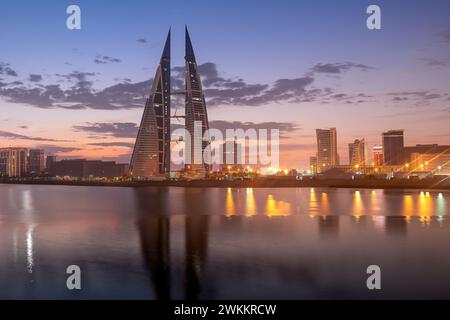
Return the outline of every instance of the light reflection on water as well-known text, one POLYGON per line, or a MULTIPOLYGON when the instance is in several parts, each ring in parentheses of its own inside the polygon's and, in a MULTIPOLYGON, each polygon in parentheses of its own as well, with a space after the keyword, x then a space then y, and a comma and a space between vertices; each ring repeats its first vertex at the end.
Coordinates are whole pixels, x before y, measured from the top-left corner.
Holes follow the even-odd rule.
POLYGON ((66 299, 89 298, 137 298, 141 299, 198 298, 218 299, 237 298, 253 299, 268 298, 450 298, 450 256, 450 225, 446 219, 449 208, 450 193, 446 191, 324 189, 320 188, 241 189, 125 188, 106 188, 0 185, 0 287, 0 298, 61 298, 66 299), (383 291, 370 293, 365 287, 366 267, 371 264, 380 264, 383 274, 383 291), (76 264, 82 268, 83 290, 78 293, 65 290, 66 266, 76 264))

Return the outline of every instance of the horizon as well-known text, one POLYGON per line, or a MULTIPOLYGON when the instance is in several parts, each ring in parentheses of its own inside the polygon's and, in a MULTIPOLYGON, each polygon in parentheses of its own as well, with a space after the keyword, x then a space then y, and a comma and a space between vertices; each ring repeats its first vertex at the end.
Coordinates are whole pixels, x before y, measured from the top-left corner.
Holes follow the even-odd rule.
MULTIPOLYGON (((65 27, 67 0, 55 5, 48 0, 38 4, 19 1, 2 5, 6 18, 0 21, 0 28, 11 32, 0 34, 0 39, 8 49, 0 54, 0 147, 40 148, 61 158, 81 158, 129 162, 139 123, 168 30, 172 28, 172 77, 176 79, 183 64, 183 26, 188 25, 203 81, 211 126, 260 127, 281 129, 280 167, 308 168, 310 158, 317 151, 315 129, 336 127, 338 135, 338 151, 342 164, 347 162, 348 143, 364 138, 370 151, 373 145, 381 145, 381 132, 398 129, 405 129, 405 145, 428 144, 449 144, 450 130, 447 125, 450 112, 449 82, 450 78, 450 2, 436 1, 431 9, 426 1, 389 3, 381 0, 383 28, 371 32, 365 27, 367 1, 350 1, 342 5, 323 0, 318 3, 285 1, 282 6, 269 1, 244 3, 236 13, 235 5, 200 1, 188 4, 180 2, 149 4, 137 0, 132 8, 118 3, 76 1, 82 11, 82 30, 69 30, 65 27), (156 14, 149 23, 147 17, 150 8, 168 12, 167 19, 156 14), (409 10, 407 16, 402 10, 407 3, 409 10), (271 18, 271 25, 265 24, 267 17, 271 18), (196 19, 197 15, 205 16, 204 20, 196 19), (322 17, 319 25, 316 16, 322 17)), ((172 114, 183 108, 174 97, 172 114)))

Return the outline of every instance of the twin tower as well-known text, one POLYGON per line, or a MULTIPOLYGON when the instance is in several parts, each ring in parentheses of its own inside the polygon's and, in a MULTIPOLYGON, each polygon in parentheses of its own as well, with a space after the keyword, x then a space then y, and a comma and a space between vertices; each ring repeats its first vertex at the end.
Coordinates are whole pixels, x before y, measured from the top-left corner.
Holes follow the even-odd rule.
MULTIPOLYGON (((171 155, 171 65, 170 50, 171 31, 169 30, 163 53, 154 78, 150 95, 146 103, 136 140, 130 166, 130 175, 136 179, 166 178, 170 171, 171 155)), ((194 124, 201 122, 202 126, 202 136, 209 127, 205 100, 203 92, 199 70, 195 57, 189 33, 186 26, 185 33, 185 126, 192 140, 194 137, 194 124)), ((185 168, 186 174, 193 177, 204 178, 210 170, 206 163, 194 164, 193 158, 185 168)), ((191 140, 190 146, 191 152, 186 153, 194 157, 195 152, 203 152, 209 142, 204 141, 198 146, 191 140), (202 148, 202 150, 194 150, 194 148, 202 148)))

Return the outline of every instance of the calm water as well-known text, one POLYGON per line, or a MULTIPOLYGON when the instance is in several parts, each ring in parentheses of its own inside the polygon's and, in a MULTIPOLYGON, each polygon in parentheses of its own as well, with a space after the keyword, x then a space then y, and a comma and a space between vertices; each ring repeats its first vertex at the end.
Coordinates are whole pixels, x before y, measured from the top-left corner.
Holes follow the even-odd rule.
POLYGON ((117 298, 155 299, 160 298, 239 299, 380 298, 450 298, 450 223, 446 216, 450 213, 450 191, 399 191, 336 189, 248 189, 120 188, 0 185, 0 299, 22 298, 29 299, 60 298, 64 299, 117 298), (66 267, 73 264, 80 265, 82 272, 82 290, 75 292, 66 290, 66 267), (380 265, 382 272, 382 290, 375 292, 366 289, 366 267, 372 264, 380 265))

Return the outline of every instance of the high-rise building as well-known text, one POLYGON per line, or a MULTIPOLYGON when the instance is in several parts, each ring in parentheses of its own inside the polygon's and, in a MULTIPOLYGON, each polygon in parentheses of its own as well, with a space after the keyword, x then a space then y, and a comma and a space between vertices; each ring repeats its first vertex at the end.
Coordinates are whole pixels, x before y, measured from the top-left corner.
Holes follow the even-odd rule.
POLYGON ((162 56, 155 75, 152 86, 150 95, 147 100, 137 136, 130 165, 129 172, 132 177, 146 179, 160 177, 165 177, 170 171, 170 111, 171 89, 171 79, 170 44, 171 34, 169 30, 162 56))
POLYGON ((15 177, 20 177, 24 176, 27 172, 28 164, 28 150, 24 148, 8 148, 4 149, 0 149, 0 176, 15 177))
POLYGON ((349 143, 349 164, 353 166, 356 165, 366 165, 367 163, 367 151, 366 146, 365 139, 356 139, 353 143, 349 143))
POLYGON ((221 147, 223 154, 223 163, 221 166, 221 171, 235 171, 242 168, 242 155, 243 150, 241 149, 242 145, 234 141, 227 141, 221 145, 221 147))
POLYGON ((185 33, 185 79, 186 83, 185 108, 185 126, 190 135, 190 143, 188 143, 185 152, 187 152, 189 158, 185 168, 186 172, 191 176, 198 178, 204 178, 210 171, 209 165, 204 162, 204 153, 210 142, 209 137, 205 137, 205 133, 209 128, 208 118, 205 99, 203 92, 199 69, 196 60, 188 30, 186 26, 185 33), (200 138, 196 136, 201 135, 200 138))
POLYGON ((47 155, 46 160, 46 168, 47 172, 51 169, 52 165, 56 162, 56 156, 54 155, 47 155))
POLYGON ((329 129, 316 129, 317 143, 317 149, 318 147, 317 156, 317 171, 322 172, 328 168, 334 166, 339 165, 339 159, 337 151, 337 132, 336 128, 331 128, 329 129))
POLYGON ((372 150, 373 156, 373 164, 376 166, 382 166, 384 162, 383 149, 383 147, 381 146, 375 145, 377 146, 373 146, 372 150))
POLYGON ((404 130, 390 130, 382 134, 383 145, 384 159, 384 165, 399 165, 403 163, 402 155, 404 144, 404 130))
POLYGON ((38 149, 30 149, 29 154, 29 173, 34 174, 38 174, 42 173, 45 169, 45 157, 44 150, 38 149))

